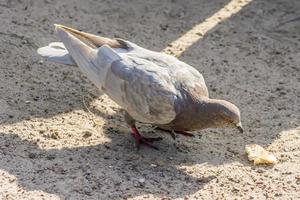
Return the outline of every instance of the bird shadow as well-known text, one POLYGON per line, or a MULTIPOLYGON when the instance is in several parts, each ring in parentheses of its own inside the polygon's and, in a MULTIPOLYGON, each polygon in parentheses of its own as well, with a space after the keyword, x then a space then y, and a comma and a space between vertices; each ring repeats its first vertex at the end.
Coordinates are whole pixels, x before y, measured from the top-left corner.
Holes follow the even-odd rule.
MULTIPOLYGON (((183 171, 179 170, 176 166, 182 165, 186 162, 191 162, 187 153, 179 152, 175 147, 167 148, 165 147, 158 151, 143 148, 137 152, 128 136, 124 136, 117 131, 107 127, 111 142, 90 146, 55 149, 43 149, 35 142, 20 138, 19 134, 9 133, 0 133, 1 157, 0 168, 16 176, 16 182, 28 191, 39 190, 60 196, 66 199, 80 199, 90 197, 98 199, 105 199, 110 198, 117 199, 121 199, 138 196, 145 194, 157 197, 180 198, 193 193, 201 189, 206 184, 217 177, 213 176, 192 177, 183 171), (68 184, 66 191, 66 186, 61 186, 68 184), (167 149, 167 152, 161 152, 167 149), (170 187, 174 189, 170 191, 170 187)), ((164 146, 168 145, 164 142, 164 146)))
MULTIPOLYGON (((236 136, 225 131, 208 130, 195 133, 195 137, 177 136, 174 141, 167 133, 152 129, 151 125, 138 124, 140 131, 146 136, 162 136, 163 140, 155 144, 160 150, 150 149, 146 147, 137 150, 128 130, 121 125, 125 123, 122 117, 123 113, 118 108, 114 114, 108 114, 98 109, 91 108, 90 111, 99 117, 105 119, 105 124, 101 127, 103 136, 110 140, 100 141, 96 145, 68 147, 45 149, 39 146, 39 141, 21 138, 21 133, 12 131, 0 133, 0 153, 1 157, 0 168, 16 176, 16 182, 28 191, 38 190, 57 195, 66 199, 80 199, 84 198, 103 199, 111 198, 116 199, 121 199, 146 195, 152 195, 159 198, 181 198, 193 194, 217 179, 218 174, 198 174, 197 171, 188 172, 188 167, 196 165, 220 165, 233 162, 239 162, 245 165, 249 165, 243 153, 241 142, 236 136)), ((82 136, 81 140, 90 140, 82 136)))

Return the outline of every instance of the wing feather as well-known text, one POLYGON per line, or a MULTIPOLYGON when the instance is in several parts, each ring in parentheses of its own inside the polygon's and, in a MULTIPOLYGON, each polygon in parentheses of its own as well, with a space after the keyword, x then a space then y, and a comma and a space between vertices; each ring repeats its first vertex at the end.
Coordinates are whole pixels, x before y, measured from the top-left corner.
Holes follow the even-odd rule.
POLYGON ((142 122, 160 124, 165 124, 171 122, 176 116, 174 103, 177 97, 177 91, 167 68, 163 68, 158 66, 153 63, 143 59, 129 57, 125 57, 121 60, 119 60, 112 63, 110 73, 108 73, 105 85, 106 91, 111 98, 125 108, 130 115, 137 120, 142 122))

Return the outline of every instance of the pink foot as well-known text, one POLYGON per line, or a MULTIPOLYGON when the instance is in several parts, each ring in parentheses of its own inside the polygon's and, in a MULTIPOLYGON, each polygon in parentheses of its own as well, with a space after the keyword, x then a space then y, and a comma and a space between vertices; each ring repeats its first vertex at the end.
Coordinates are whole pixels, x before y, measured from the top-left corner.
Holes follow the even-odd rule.
POLYGON ((131 126, 132 133, 131 133, 134 138, 135 138, 137 149, 141 148, 140 147, 140 145, 144 145, 148 147, 153 148, 157 150, 159 149, 151 143, 153 143, 153 142, 162 140, 162 138, 161 137, 153 138, 148 138, 141 135, 138 130, 134 125, 132 128, 131 126))

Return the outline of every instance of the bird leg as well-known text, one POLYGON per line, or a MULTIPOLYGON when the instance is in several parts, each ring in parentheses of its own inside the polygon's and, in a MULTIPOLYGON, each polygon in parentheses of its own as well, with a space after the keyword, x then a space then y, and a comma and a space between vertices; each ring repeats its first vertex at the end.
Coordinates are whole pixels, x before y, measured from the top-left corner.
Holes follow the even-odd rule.
POLYGON ((141 135, 136 127, 135 122, 135 121, 126 111, 124 116, 127 123, 131 128, 131 134, 134 138, 135 139, 137 148, 139 149, 141 145, 146 145, 144 146, 150 147, 155 149, 159 149, 151 143, 162 140, 162 138, 161 137, 153 138, 148 138, 141 135))
POLYGON ((175 140, 176 138, 176 134, 178 134, 190 137, 194 137, 195 136, 191 133, 183 131, 167 130, 159 127, 155 127, 156 130, 158 130, 169 133, 171 137, 175 140))
POLYGON ((157 150, 159 149, 151 143, 153 143, 153 142, 162 140, 162 138, 160 137, 150 137, 148 138, 141 135, 135 125, 131 127, 132 133, 131 131, 131 135, 135 138, 137 149, 139 149, 141 145, 144 145, 148 147, 153 148, 157 150))

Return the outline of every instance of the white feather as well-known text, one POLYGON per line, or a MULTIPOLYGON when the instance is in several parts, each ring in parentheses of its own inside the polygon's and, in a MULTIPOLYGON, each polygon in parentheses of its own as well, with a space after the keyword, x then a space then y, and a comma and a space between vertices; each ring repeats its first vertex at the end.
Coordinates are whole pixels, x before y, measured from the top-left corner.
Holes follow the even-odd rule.
POLYGON ((49 43, 48 47, 49 45, 50 47, 59 49, 66 50, 66 49, 63 43, 61 42, 51 42, 53 43, 49 43))
POLYGON ((90 80, 99 88, 101 89, 104 87, 107 71, 113 61, 121 59, 121 57, 112 49, 107 45, 102 46, 98 49, 94 49, 90 47, 80 40, 62 29, 56 28, 57 35, 63 43, 68 52, 75 62, 76 64, 88 78, 90 80))
MULTIPOLYGON (((48 46, 42 47, 37 50, 37 53, 48 60, 49 61, 58 63, 62 64, 71 65, 76 65, 76 64, 71 56, 62 42, 51 42, 53 43, 49 43, 48 46)), ((128 53, 128 51, 127 49, 117 48, 112 49, 114 50, 118 53, 122 54, 123 53, 128 53)))
POLYGON ((57 42, 54 43, 50 43, 49 46, 42 47, 37 50, 37 53, 43 57, 50 61, 55 62, 62 64, 71 65, 76 65, 74 61, 67 50, 64 47, 62 43, 62 46, 57 42))

